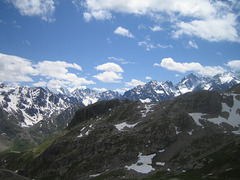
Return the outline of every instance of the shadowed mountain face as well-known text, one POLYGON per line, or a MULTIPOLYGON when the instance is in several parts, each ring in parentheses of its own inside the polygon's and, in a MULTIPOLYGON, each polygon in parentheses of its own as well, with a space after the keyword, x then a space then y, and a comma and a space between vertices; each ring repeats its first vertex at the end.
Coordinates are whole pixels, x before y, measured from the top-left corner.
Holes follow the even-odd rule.
MULTIPOLYGON (((102 179, 139 178, 179 177, 194 178, 220 177, 231 178, 239 177, 240 163, 239 149, 240 139, 239 135, 240 131, 239 127, 240 121, 240 96, 237 92, 238 86, 225 93, 203 91, 191 92, 168 101, 152 104, 147 103, 114 100, 100 102, 78 110, 68 128, 63 134, 52 141, 42 153, 33 155, 23 165, 20 160, 30 154, 28 153, 23 154, 13 161, 20 175, 36 179, 79 179, 98 178, 102 179)), ((10 159, 4 167, 13 168, 10 159)))

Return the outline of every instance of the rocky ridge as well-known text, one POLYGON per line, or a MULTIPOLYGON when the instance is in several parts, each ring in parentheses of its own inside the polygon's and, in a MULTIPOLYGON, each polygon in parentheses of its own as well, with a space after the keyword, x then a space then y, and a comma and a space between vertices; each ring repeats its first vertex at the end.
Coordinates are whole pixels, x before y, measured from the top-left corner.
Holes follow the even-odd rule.
POLYGON ((170 99, 171 98, 176 97, 183 94, 200 90, 217 91, 225 91, 234 86, 240 83, 240 73, 238 72, 228 72, 224 73, 218 74, 213 77, 209 77, 205 76, 199 77, 194 74, 190 74, 183 78, 180 82, 175 85, 170 81, 163 82, 153 81, 150 82, 143 85, 138 86, 124 93, 123 96, 124 99, 129 99, 135 101, 140 101, 144 103, 152 103, 170 99))

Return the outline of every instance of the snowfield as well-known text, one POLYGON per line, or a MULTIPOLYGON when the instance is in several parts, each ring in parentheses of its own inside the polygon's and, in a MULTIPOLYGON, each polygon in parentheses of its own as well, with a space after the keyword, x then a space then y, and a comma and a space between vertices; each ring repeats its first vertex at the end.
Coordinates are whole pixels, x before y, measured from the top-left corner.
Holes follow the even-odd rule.
MULTIPOLYGON (((239 95, 235 94, 225 94, 225 95, 234 97, 233 98, 233 105, 234 106, 230 107, 225 103, 222 103, 222 112, 228 113, 230 115, 226 118, 221 116, 219 116, 215 118, 205 118, 204 116, 208 115, 207 114, 199 113, 189 113, 190 116, 194 119, 195 123, 199 126, 204 127, 200 122, 201 119, 207 121, 211 122, 215 124, 220 125, 223 123, 226 123, 232 126, 233 127, 240 127, 240 102, 238 99, 239 95)), ((236 130, 238 131, 234 131, 232 132, 238 134, 240 130, 236 130)))
POLYGON ((139 153, 138 157, 138 161, 136 163, 129 166, 124 166, 129 170, 133 170, 140 173, 146 174, 150 172, 155 170, 152 166, 152 160, 156 155, 157 154, 143 155, 141 154, 143 153, 139 153))

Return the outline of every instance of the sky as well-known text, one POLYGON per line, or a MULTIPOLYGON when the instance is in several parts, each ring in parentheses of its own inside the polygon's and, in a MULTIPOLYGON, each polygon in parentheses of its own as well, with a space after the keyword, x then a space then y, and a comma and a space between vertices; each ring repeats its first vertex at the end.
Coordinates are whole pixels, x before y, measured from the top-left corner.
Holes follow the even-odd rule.
POLYGON ((0 5, 0 82, 16 86, 16 85, 39 86, 53 88, 65 87, 72 91, 76 88, 87 87, 98 91, 113 90, 121 93, 136 86, 155 80, 162 82, 169 80, 176 84, 185 76, 192 73, 202 76, 211 76, 231 70, 240 71, 240 0, 234 0, 124 0, 1 0, 0 5))

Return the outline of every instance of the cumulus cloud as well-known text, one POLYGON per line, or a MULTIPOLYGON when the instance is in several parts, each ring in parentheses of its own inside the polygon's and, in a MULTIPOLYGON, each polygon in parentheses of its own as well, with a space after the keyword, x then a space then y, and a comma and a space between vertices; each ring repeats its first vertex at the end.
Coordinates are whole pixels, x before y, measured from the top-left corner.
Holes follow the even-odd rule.
POLYGON ((119 72, 123 72, 123 69, 117 64, 110 62, 103 64, 96 67, 94 68, 97 70, 106 71, 119 72))
POLYGON ((76 88, 83 85, 84 84, 95 84, 95 82, 86 79, 81 77, 79 77, 74 73, 70 73, 68 69, 71 68, 80 71, 82 71, 82 67, 75 63, 71 64, 64 61, 42 61, 44 62, 39 62, 36 66, 41 76, 43 76, 47 78, 47 79, 51 79, 47 84, 48 87, 59 87, 57 86, 66 87, 76 87, 76 88))
POLYGON ((182 35, 195 36, 196 36, 209 41, 214 42, 225 41, 223 40, 234 42, 240 42, 240 41, 237 29, 236 30, 237 24, 236 22, 237 16, 233 15, 234 14, 230 14, 220 18, 216 18, 203 20, 194 20, 190 22, 180 22, 176 24, 177 29, 174 33, 173 37, 178 38, 182 35))
POLYGON ((136 79, 132 79, 130 82, 126 82, 125 85, 126 86, 130 87, 134 87, 140 85, 144 85, 145 83, 141 81, 136 79))
POLYGON ((202 75, 213 76, 219 73, 225 72, 226 70, 220 66, 203 66, 199 63, 195 62, 185 63, 176 62, 171 58, 163 58, 160 64, 156 63, 155 62, 154 66, 157 66, 165 68, 169 70, 176 71, 183 73, 185 73, 189 71, 193 71, 197 72, 197 73, 202 75))
POLYGON ((99 74, 92 76, 95 78, 103 82, 112 83, 119 83, 122 78, 123 80, 122 73, 123 72, 124 72, 122 68, 117 64, 110 62, 103 64, 96 67, 94 68, 97 70, 104 71, 103 73, 99 73, 99 74))
POLYGON ((129 32, 130 31, 126 29, 121 27, 121 26, 117 28, 114 32, 116 34, 127 37, 132 38, 134 38, 133 34, 129 32))
POLYGON ((42 61, 35 65, 29 60, 19 57, 10 55, 2 54, 0 52, 0 81, 9 83, 24 82, 33 82, 33 86, 37 86, 60 87, 58 86, 67 87, 78 87, 84 84, 95 84, 95 82, 86 79, 78 76, 74 73, 70 73, 68 69, 71 68, 79 71, 83 71, 81 67, 75 63, 71 64, 64 61, 42 61), (38 82, 34 82, 33 76, 37 76, 42 77, 47 79, 42 81, 42 79, 38 82))
POLYGON ((170 22, 170 27, 173 33, 173 37, 179 38, 183 35, 192 36, 196 36, 209 41, 225 41, 239 42, 239 32, 238 27, 239 25, 237 21, 239 9, 239 2, 235 1, 222 1, 200 0, 187 0, 183 1, 175 0, 168 1, 162 0, 147 0, 120 0, 122 1, 111 0, 105 1, 107 0, 85 0, 83 4, 86 9, 87 16, 89 21, 93 18, 98 18, 98 16, 94 17, 96 12, 101 11, 108 15, 103 16, 102 20, 113 18, 112 13, 131 14, 141 16, 146 16, 157 21, 166 21, 170 22))
POLYGON ((72 73, 68 73, 68 68, 72 68, 77 70, 82 71, 82 68, 78 65, 74 63, 75 64, 71 64, 64 61, 42 61, 44 62, 39 62, 36 66, 42 76, 45 76, 49 78, 66 79, 67 79, 74 76, 72 73))
POLYGON ((112 83, 119 83, 121 79, 123 79, 122 75, 123 74, 114 72, 108 71, 106 71, 97 75, 94 75, 93 77, 103 82, 112 83))
POLYGON ((27 59, 15 56, 9 55, 4 54, 0 53, 0 81, 5 82, 33 82, 33 79, 29 76, 34 76, 39 74, 39 72, 35 69, 34 69, 31 61, 27 59))
POLYGON ((229 61, 226 65, 227 66, 234 70, 236 70, 240 71, 240 60, 231 60, 233 61, 229 61))
POLYGON ((43 19, 42 20, 50 22, 54 21, 53 15, 55 11, 54 0, 10 0, 7 2, 11 2, 14 6, 14 7, 18 9, 21 15, 26 16, 39 16, 43 19))

